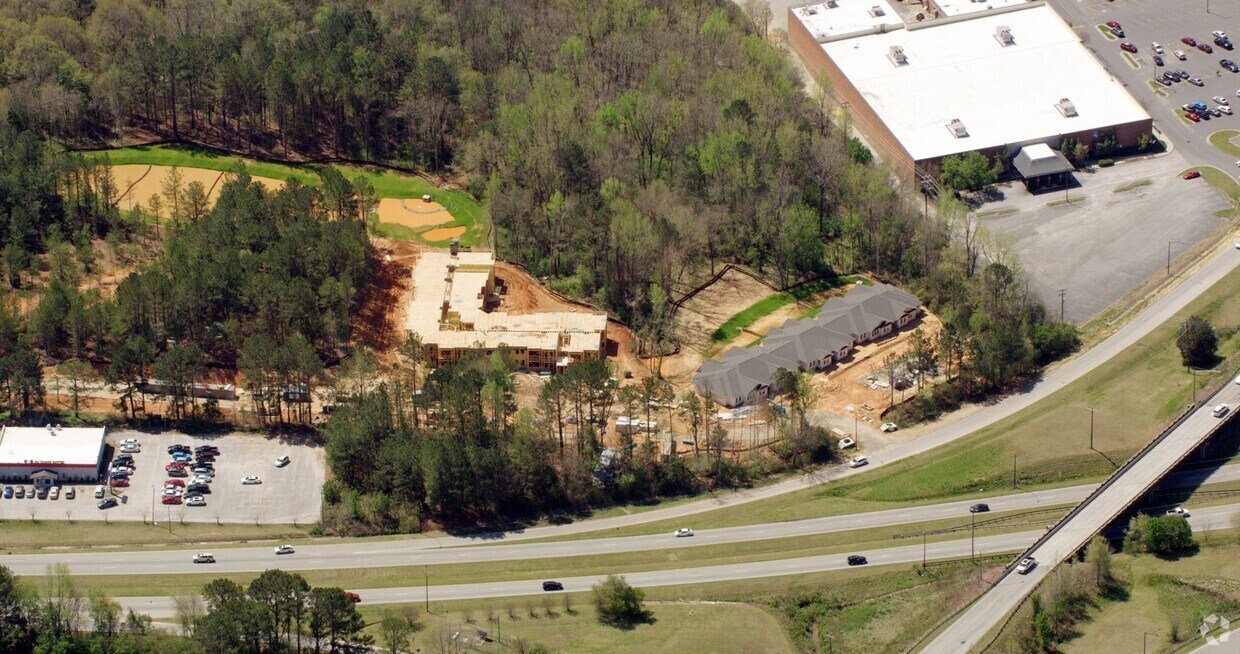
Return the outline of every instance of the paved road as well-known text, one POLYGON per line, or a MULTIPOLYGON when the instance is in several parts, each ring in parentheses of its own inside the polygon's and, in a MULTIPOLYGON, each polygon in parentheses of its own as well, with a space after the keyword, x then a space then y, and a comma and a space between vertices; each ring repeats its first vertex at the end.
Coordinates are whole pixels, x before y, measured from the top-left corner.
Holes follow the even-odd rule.
MULTIPOLYGON (((819 556, 661 571, 626 573, 625 577, 633 586, 646 587, 668 586, 770 577, 847 569, 845 554, 819 556)), ((412 603, 424 601, 429 594, 430 601, 438 601, 521 596, 541 593, 539 580, 511 581, 426 587, 422 586, 356 590, 366 604, 412 603)), ((1042 534, 1041 530, 976 539, 976 553, 982 555, 1018 551, 1026 547, 1042 534)), ((865 553, 871 565, 906 564, 920 562, 923 556, 923 546, 919 543, 865 553)), ((1240 513, 1240 504, 1198 510, 1190 520, 1197 532, 1228 527, 1232 515, 1240 513)), ((123 609, 130 609, 159 618, 174 616, 173 599, 168 597, 117 598, 123 609)), ((969 556, 969 541, 965 539, 928 544, 924 554, 927 560, 963 558, 969 556)), ((603 577, 597 576, 558 578, 568 592, 587 591, 603 577)))
POLYGON ((1228 383, 1106 488, 1093 497, 1065 522, 1043 543, 1030 553, 1040 564, 1028 575, 1009 574, 936 637, 923 651, 931 654, 967 652, 979 645, 991 630, 1019 605, 1022 600, 1056 566, 1084 547, 1089 540, 1149 489, 1178 461, 1189 454, 1219 426, 1221 421, 1212 415, 1211 405, 1224 402, 1234 407, 1240 405, 1240 385, 1228 383))
MULTIPOLYGON (((700 530, 692 538, 678 538, 665 534, 542 543, 480 545, 477 540, 462 538, 409 541, 389 541, 299 546, 294 554, 277 556, 270 547, 231 548, 213 551, 219 563, 209 566, 191 563, 191 550, 150 551, 137 554, 106 552, 15 555, 0 557, 0 563, 20 575, 42 575, 53 565, 63 563, 75 574, 162 574, 259 572, 277 565, 284 570, 314 570, 356 568, 362 560, 367 568, 472 563, 574 556, 593 556, 683 547, 693 547, 797 537, 958 518, 961 527, 970 523, 969 505, 984 500, 993 512, 1018 511, 1078 504, 1097 486, 1092 484, 922 506, 775 523, 700 530)), ((1169 478, 1163 487, 1183 487, 1240 480, 1240 463, 1211 470, 1188 471, 1169 478)), ((991 516, 978 514, 980 522, 991 516)))

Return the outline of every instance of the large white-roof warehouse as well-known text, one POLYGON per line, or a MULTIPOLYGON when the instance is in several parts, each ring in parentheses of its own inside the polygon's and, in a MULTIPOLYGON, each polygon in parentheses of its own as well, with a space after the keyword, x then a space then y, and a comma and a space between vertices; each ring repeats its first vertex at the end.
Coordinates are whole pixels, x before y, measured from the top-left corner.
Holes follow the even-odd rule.
POLYGON ((0 428, 0 478, 4 481, 28 482, 38 472, 52 473, 40 475, 46 482, 83 481, 93 481, 99 478, 104 452, 106 429, 102 427, 94 428, 64 428, 56 426, 38 427, 6 427, 0 428))
MULTIPOLYGON (((1150 116, 1083 46, 1075 32, 1049 7, 1037 2, 1012 5, 961 16, 893 27, 885 22, 852 34, 821 35, 822 17, 858 0, 838 0, 790 9, 790 39, 813 71, 829 76, 836 93, 849 107, 865 135, 905 177, 911 177, 915 167, 936 175, 939 161, 945 156, 978 150, 990 156, 1003 152, 1013 157, 1021 146, 1044 142, 1056 147, 1066 137, 1086 144, 1111 135, 1121 147, 1129 147, 1153 128, 1150 116)), ((888 14, 886 0, 862 0, 888 14)))

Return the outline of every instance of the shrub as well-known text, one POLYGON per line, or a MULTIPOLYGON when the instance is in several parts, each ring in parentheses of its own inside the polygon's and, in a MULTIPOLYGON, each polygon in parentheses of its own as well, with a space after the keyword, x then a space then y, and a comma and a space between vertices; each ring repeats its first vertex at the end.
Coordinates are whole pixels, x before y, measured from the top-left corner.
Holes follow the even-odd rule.
POLYGON ((1147 551, 1155 553, 1170 553, 1192 548, 1195 544, 1191 527, 1183 517, 1177 516, 1167 516, 1150 519, 1146 525, 1144 536, 1144 544, 1147 551))
POLYGON ((609 575, 606 580, 593 586, 594 600, 599 621, 604 624, 621 628, 630 628, 634 625, 651 621, 653 616, 643 607, 644 592, 629 585, 622 576, 609 575))
POLYGON ((1204 367, 1212 365, 1215 361, 1218 341, 1213 329, 1209 323, 1200 316, 1195 315, 1188 318, 1182 325, 1176 339, 1176 343, 1181 353, 1183 365, 1193 367, 1204 367))

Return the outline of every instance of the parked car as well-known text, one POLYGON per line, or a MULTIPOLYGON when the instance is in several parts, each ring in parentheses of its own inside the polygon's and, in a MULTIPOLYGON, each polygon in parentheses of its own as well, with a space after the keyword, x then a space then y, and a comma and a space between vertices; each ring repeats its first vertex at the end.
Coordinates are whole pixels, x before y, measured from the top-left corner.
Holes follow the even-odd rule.
POLYGON ((139 446, 135 445, 126 445, 119 448, 120 452, 128 454, 138 453, 141 451, 139 446))
POLYGON ((94 498, 103 498, 105 494, 105 487, 102 485, 97 485, 94 492, 94 498))
POLYGON ((275 554, 277 555, 290 554, 294 553, 294 548, 290 545, 286 544, 275 547, 275 554))
POLYGON ((1180 50, 1176 50, 1172 53, 1177 59, 1182 61, 1186 60, 1186 56, 1184 52, 1180 50))
POLYGON ((184 471, 186 465, 179 463, 170 463, 165 466, 165 471, 170 472, 176 470, 184 471))
POLYGON ((202 483, 191 483, 186 487, 185 492, 187 494, 193 493, 194 494, 207 494, 211 492, 209 485, 202 483))
POLYGON ((1111 27, 1110 31, 1112 35, 1119 38, 1125 38, 1125 33, 1123 29, 1116 27, 1111 27))
POLYGON ((1206 43, 1202 43, 1195 46, 1200 50, 1205 53, 1209 54, 1213 53, 1213 47, 1206 43))
POLYGON ((1220 62, 1220 66, 1228 70, 1233 73, 1240 72, 1240 67, 1233 61, 1229 59, 1221 59, 1220 62))
POLYGON ((38 499, 47 499, 49 494, 49 490, 47 487, 37 488, 37 495, 38 499))
POLYGON ((1230 410, 1230 406, 1224 403, 1218 405, 1214 407, 1212 413, 1214 417, 1222 417, 1228 414, 1230 410))
POLYGON ((180 496, 173 495, 163 497, 161 501, 163 505, 178 505, 182 504, 183 500, 180 496))
POLYGON ((1182 507, 1174 507, 1166 512, 1166 516, 1176 516, 1184 518, 1189 518, 1191 514, 1186 510, 1182 507))
POLYGON ((209 445, 200 445, 193 448, 193 452, 196 453, 209 452, 218 455, 219 453, 219 448, 215 446, 209 445))
POLYGON ((356 593, 348 591, 344 591, 343 596, 350 601, 356 603, 361 601, 360 596, 356 593))
POLYGON ((127 488, 130 484, 129 478, 125 477, 126 478, 113 479, 110 483, 113 488, 127 488))
POLYGON ((1032 557, 1026 557, 1019 562, 1016 568, 1016 572, 1022 575, 1027 574, 1037 566, 1036 560, 1032 557))
POLYGON ((1215 108, 1223 114, 1232 115, 1233 111, 1230 106, 1225 105, 1221 105, 1215 108))
POLYGON ((562 591, 564 588, 561 582, 555 581, 544 581, 542 584, 542 589, 547 592, 554 591, 562 591))
POLYGON ((201 464, 193 467, 190 471, 197 475, 213 474, 214 470, 213 466, 205 464, 201 464))
POLYGON ((14 490, 12 486, 5 486, 3 490, 3 497, 7 499, 12 498, 14 494, 14 490))
POLYGON ((192 452, 188 445, 181 444, 172 444, 167 449, 168 454, 173 455, 179 452, 188 453, 192 452))
POLYGON ((76 496, 76 492, 74 487, 70 486, 71 487, 66 488, 64 495, 67 500, 73 500, 76 496))
POLYGON ((1164 60, 1161 55, 1154 55, 1152 58, 1156 66, 1164 66, 1165 64, 1164 60))
POLYGON ((103 510, 117 506, 118 502, 116 498, 108 497, 100 500, 97 504, 98 509, 103 510))
POLYGON ((200 495, 188 495, 185 500, 185 506, 192 506, 196 507, 201 506, 206 506, 206 500, 204 496, 200 495))
POLYGON ((291 462, 290 457, 286 456, 280 456, 275 462, 276 467, 282 467, 287 466, 291 462))
POLYGON ((1214 40, 1214 44, 1218 46, 1227 50, 1231 50, 1235 47, 1228 39, 1224 38, 1216 37, 1214 40))
POLYGON ((253 485, 262 484, 261 479, 257 476, 247 476, 242 479, 242 485, 253 485))
POLYGON ((1201 120, 1200 116, 1195 113, 1191 112, 1187 112, 1185 116, 1186 118, 1195 123, 1201 120))
POLYGON ((1200 87, 1204 86, 1204 83, 1202 79, 1198 77, 1189 77, 1188 82, 1194 85, 1200 87))
POLYGON ((1228 35, 1224 32, 1220 31, 1213 31, 1212 34, 1215 38, 1228 39, 1228 35))
POLYGON ((990 511, 988 504, 984 503, 977 503, 972 505, 971 505, 969 509, 971 513, 982 513, 990 511))
POLYGON ((1130 42, 1125 41, 1120 44, 1121 49, 1131 53, 1135 53, 1139 50, 1135 45, 1130 42))
POLYGON ((180 488, 184 488, 186 485, 184 481, 179 479, 170 479, 165 481, 164 486, 165 488, 174 487, 180 488))
POLYGON ((140 446, 140 441, 135 438, 126 438, 128 439, 123 439, 118 443, 122 447, 131 445, 134 446, 140 446))
POLYGON ((215 558, 213 554, 207 553, 197 553, 193 558, 193 563, 215 563, 215 558))
POLYGON ((1110 28, 1117 29, 1121 27, 1120 23, 1116 21, 1112 20, 1112 21, 1107 21, 1106 26, 1110 28))
POLYGON ((694 534, 693 530, 689 528, 680 528, 675 531, 673 535, 676 537, 692 537, 694 534))
POLYGON ((181 478, 189 477, 189 473, 182 467, 178 467, 167 471, 168 477, 181 478))
POLYGON ((174 487, 165 487, 162 492, 162 496, 167 497, 177 497, 181 496, 184 492, 182 489, 174 487))
POLYGON ((1182 37, 1181 42, 1190 47, 1196 47, 1197 43, 1194 38, 1188 37, 1182 37))
POLYGON ((861 555, 849 555, 847 558, 847 562, 849 566, 865 565, 869 562, 866 557, 861 555))
POLYGON ((49 497, 51 500, 55 500, 59 499, 60 491, 60 487, 52 487, 49 493, 49 497))
POLYGON ((868 458, 864 455, 857 455, 849 462, 849 467, 854 468, 858 468, 863 466, 868 465, 868 458))
POLYGON ((1154 53, 1160 55, 1165 53, 1164 49, 1162 45, 1156 42, 1151 42, 1150 46, 1154 53))

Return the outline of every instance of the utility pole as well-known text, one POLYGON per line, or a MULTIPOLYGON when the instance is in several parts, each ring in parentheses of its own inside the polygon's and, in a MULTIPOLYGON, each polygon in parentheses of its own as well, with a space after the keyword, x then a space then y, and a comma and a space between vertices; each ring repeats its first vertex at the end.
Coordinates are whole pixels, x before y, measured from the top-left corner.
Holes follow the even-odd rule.
POLYGON ((1169 241, 1167 247, 1166 270, 1167 277, 1168 275, 1169 277, 1171 273, 1170 269, 1171 261, 1171 244, 1184 244, 1183 242, 1173 241, 1169 241))
POLYGON ((1059 292, 1061 303, 1061 309, 1060 322, 1064 322, 1065 308, 1065 301, 1066 289, 1060 289, 1059 292))
POLYGON ((1094 445, 1094 420, 1096 409, 1092 407, 1087 408, 1090 412, 1090 449, 1096 452, 1094 445))
POLYGON ((922 563, 923 571, 926 569, 926 558, 927 554, 926 550, 927 546, 927 532, 923 530, 923 559, 922 563))
POLYGON ((430 613, 429 594, 429 573, 428 569, 424 569, 425 577, 425 609, 427 613, 430 613))
POLYGON ((971 562, 975 562, 975 523, 976 513, 971 512, 971 534, 970 538, 971 556, 971 562))
POLYGON ((1017 454, 1013 452, 1012 482, 1012 488, 1015 489, 1017 488, 1017 454))

